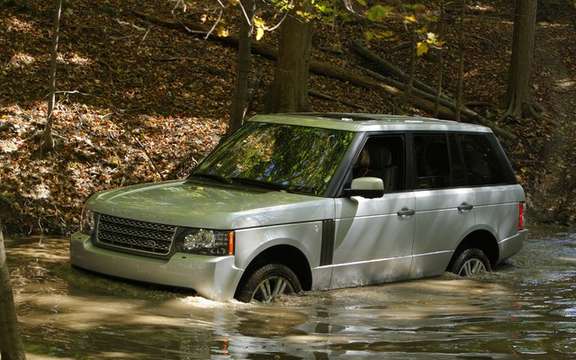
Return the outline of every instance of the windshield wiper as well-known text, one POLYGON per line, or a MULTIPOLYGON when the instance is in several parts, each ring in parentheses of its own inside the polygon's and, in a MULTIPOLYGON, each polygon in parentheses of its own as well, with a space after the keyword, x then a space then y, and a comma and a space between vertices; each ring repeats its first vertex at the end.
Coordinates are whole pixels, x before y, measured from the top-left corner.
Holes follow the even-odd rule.
POLYGON ((284 190, 289 189, 287 185, 278 184, 255 179, 239 177, 231 177, 230 180, 234 182, 247 185, 251 185, 264 188, 276 190, 284 190))
POLYGON ((220 175, 207 173, 193 173, 192 172, 191 177, 196 177, 213 180, 223 183, 229 184, 231 183, 230 179, 227 178, 220 175))

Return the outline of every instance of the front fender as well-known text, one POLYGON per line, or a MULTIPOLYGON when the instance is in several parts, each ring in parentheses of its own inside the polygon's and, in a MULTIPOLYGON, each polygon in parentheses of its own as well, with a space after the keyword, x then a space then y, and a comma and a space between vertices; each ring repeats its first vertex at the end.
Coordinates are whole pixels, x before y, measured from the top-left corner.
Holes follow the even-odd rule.
POLYGON ((241 269, 246 269, 253 260, 264 251, 275 246, 282 245, 286 245, 294 247, 303 253, 311 267, 318 266, 320 258, 322 226, 322 221, 279 225, 256 228, 244 229, 236 231, 235 266, 241 269))

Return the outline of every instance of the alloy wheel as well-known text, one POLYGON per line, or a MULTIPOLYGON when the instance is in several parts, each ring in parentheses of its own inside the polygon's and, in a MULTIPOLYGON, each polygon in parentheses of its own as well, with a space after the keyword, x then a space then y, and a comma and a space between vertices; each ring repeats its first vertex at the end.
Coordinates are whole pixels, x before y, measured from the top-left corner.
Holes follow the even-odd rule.
POLYGON ((262 303, 269 303, 274 301, 280 296, 284 294, 290 294, 294 292, 293 288, 289 281, 285 278, 281 276, 272 276, 266 278, 260 282, 254 291, 252 298, 252 300, 262 303))
POLYGON ((467 277, 483 273, 487 271, 487 270, 484 264, 480 259, 472 258, 471 258, 464 263, 460 269, 458 273, 458 275, 467 277))

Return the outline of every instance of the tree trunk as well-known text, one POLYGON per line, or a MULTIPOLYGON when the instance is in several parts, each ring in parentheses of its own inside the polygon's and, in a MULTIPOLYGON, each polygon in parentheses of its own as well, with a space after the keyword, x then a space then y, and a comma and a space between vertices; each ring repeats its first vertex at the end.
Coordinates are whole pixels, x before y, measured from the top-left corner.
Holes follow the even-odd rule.
POLYGON ((48 107, 46 123, 42 138, 42 142, 41 146, 42 152, 48 152, 54 149, 54 141, 52 135, 53 115, 56 99, 56 81, 57 61, 57 57, 59 41, 59 31, 63 0, 56 0, 58 1, 53 24, 53 36, 50 71, 50 91, 48 101, 48 107))
POLYGON ((240 27, 238 39, 237 72, 236 82, 231 107, 231 114, 228 132, 231 133, 241 127, 248 108, 248 102, 251 62, 251 43, 250 32, 251 24, 248 23, 248 19, 253 20, 253 16, 254 0, 244 0, 240 3, 246 11, 247 19, 242 16, 243 20, 240 27))
POLYGON ((464 70, 464 19, 466 3, 466 0, 461 0, 461 5, 459 23, 458 45, 459 49, 458 76, 457 81, 457 87, 456 110, 456 121, 460 122, 462 119, 463 95, 464 89, 463 90, 464 70))
POLYGON ((509 72, 509 76, 507 98, 507 107, 506 116, 510 116, 514 118, 521 118, 524 114, 532 112, 529 88, 532 62, 534 51, 534 45, 536 25, 537 4, 537 0, 516 0, 512 51, 512 55, 509 72))
MULTIPOLYGON (((267 111, 274 113, 283 112, 290 112, 309 111, 310 107, 308 97, 308 82, 312 32, 312 24, 296 16, 296 11, 290 14, 281 25, 280 34, 278 59, 277 59, 274 79, 267 97, 267 111)), ((297 8, 302 9, 306 7, 301 1, 297 8)))
MULTIPOLYGON (((437 82, 436 93, 435 105, 434 110, 434 117, 438 118, 439 110, 440 100, 443 89, 444 59, 444 47, 439 52, 439 69, 437 82)), ((445 28, 445 0, 440 0, 440 14, 438 22, 439 24, 439 35, 440 39, 443 39, 446 33, 445 28)))
POLYGON ((4 245, 4 241, 2 231, 2 224, 0 221, 0 358, 3 360, 18 360, 25 359, 25 354, 22 342, 19 335, 17 324, 17 318, 12 289, 9 278, 9 274, 6 262, 6 257, 4 245))
POLYGON ((411 29, 412 33, 411 34, 410 61, 409 66, 410 67, 409 71, 409 75, 408 79, 404 93, 403 100, 403 105, 406 106, 410 103, 414 86, 415 75, 417 58, 417 36, 413 29, 411 29))

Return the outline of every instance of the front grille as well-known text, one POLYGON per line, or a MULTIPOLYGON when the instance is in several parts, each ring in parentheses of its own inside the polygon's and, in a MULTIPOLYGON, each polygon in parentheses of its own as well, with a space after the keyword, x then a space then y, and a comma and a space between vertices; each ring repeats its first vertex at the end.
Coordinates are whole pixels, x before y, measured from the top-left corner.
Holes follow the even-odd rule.
POLYGON ((97 244, 105 247, 116 248, 120 250, 146 255, 159 256, 164 256, 169 254, 171 249, 174 236, 176 230, 176 226, 141 221, 100 214, 96 234, 97 244))

